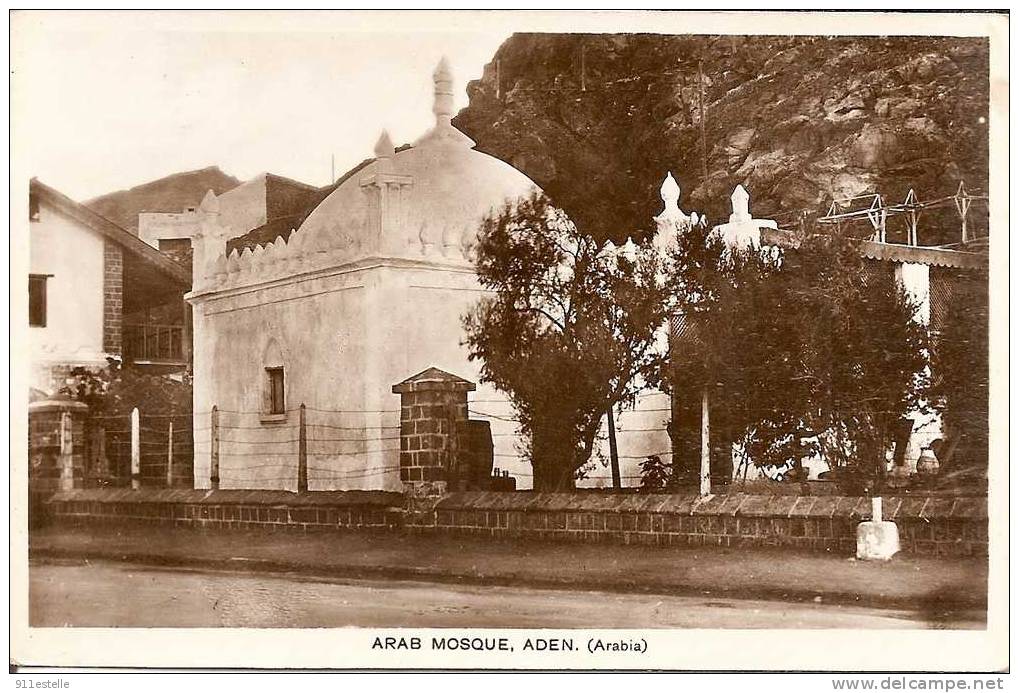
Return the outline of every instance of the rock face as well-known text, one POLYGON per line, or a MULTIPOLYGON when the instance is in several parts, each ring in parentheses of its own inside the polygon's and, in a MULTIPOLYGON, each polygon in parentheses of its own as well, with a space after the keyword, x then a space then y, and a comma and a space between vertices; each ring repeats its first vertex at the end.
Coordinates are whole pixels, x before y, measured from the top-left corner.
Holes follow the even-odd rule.
POLYGON ((661 208, 657 190, 667 169, 674 171, 683 189, 682 207, 706 212, 713 223, 728 217, 728 196, 741 183, 752 193, 754 216, 790 220, 801 210, 824 211, 832 198, 877 191, 897 202, 913 187, 923 200, 954 193, 961 178, 970 190, 987 191, 989 75, 987 41, 968 38, 870 38, 515 34, 502 45, 480 79, 468 85, 469 103, 453 123, 478 142, 479 149, 510 162, 534 180, 590 234, 619 241, 635 231, 650 228, 650 217, 661 208), (700 138, 703 101, 705 147, 700 138))

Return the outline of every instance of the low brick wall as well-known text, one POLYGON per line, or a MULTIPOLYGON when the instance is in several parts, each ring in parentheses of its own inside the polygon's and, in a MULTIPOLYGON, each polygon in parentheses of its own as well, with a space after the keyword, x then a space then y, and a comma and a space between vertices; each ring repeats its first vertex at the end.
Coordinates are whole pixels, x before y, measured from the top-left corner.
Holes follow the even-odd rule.
MULTIPOLYGON (((499 537, 523 537, 549 541, 597 542, 676 546, 780 546, 854 554, 856 524, 870 517, 870 499, 860 497, 721 495, 702 499, 694 496, 590 493, 474 492, 451 493, 437 500, 432 511, 407 512, 402 494, 366 491, 289 493, 285 491, 80 489, 56 493, 48 503, 56 521, 76 523, 142 523, 211 528, 329 529, 371 528, 499 537)), ((936 497, 884 498, 884 517, 897 522, 903 552, 929 555, 978 556, 987 555, 987 499, 936 497)))
MULTIPOLYGON (((728 495, 703 498, 673 495, 628 495, 528 493, 511 494, 468 492, 450 494, 436 503, 434 531, 479 535, 524 537, 560 541, 639 543, 651 545, 783 546, 854 554, 856 524, 870 518, 870 498, 827 496, 815 497, 728 495)), ((906 497, 884 499, 884 518, 897 522, 903 552, 933 555, 987 555, 987 515, 986 498, 962 498, 906 497)))
POLYGON ((259 490, 235 490, 84 489, 57 493, 48 502, 55 521, 79 524, 166 524, 191 527, 228 529, 257 528, 305 530, 315 528, 387 528, 401 526, 403 521, 403 495, 396 493, 369 491, 311 492, 300 494, 283 491, 259 490))

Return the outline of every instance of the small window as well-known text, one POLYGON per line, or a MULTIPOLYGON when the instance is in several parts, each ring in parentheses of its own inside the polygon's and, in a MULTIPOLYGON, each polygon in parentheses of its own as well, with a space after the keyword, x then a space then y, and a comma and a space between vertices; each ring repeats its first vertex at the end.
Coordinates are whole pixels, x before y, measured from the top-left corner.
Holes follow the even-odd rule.
POLYGON ((284 369, 281 367, 266 368, 268 383, 268 399, 269 409, 268 413, 274 415, 281 415, 285 413, 285 396, 284 369))
POLYGON ((37 195, 31 192, 29 193, 29 217, 30 221, 36 222, 40 220, 40 210, 39 199, 37 195))
POLYGON ((29 275, 29 326, 45 327, 47 318, 47 280, 49 275, 29 275))
POLYGON ((184 253, 190 251, 192 246, 191 238, 159 238, 157 241, 158 248, 161 252, 168 253, 184 253))

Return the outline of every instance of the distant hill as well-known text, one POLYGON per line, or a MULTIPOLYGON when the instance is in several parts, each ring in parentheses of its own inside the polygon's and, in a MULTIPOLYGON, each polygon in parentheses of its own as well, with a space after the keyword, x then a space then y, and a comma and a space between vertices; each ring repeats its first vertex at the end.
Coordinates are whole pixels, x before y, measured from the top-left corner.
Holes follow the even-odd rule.
POLYGON ((216 165, 201 169, 174 174, 124 190, 113 192, 85 202, 86 206, 121 226, 132 231, 137 232, 139 212, 178 212, 189 206, 197 206, 210 188, 218 195, 231 189, 242 183, 238 179, 221 171, 216 165))

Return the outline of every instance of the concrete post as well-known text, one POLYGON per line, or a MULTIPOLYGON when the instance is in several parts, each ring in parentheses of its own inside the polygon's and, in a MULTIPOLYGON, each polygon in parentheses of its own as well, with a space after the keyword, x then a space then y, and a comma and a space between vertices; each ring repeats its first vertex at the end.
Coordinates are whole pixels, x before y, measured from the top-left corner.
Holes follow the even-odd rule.
POLYGON ((173 421, 171 420, 168 425, 167 452, 167 471, 166 476, 167 488, 172 488, 173 484, 173 450, 174 444, 173 421))
POLYGON ((870 521, 861 522, 857 528, 857 558, 861 560, 887 560, 893 557, 899 551, 900 547, 898 530, 894 522, 883 520, 882 511, 882 497, 873 497, 872 502, 872 516, 870 521))
POLYGON ((130 443, 131 441, 131 489, 140 489, 140 413, 137 407, 132 410, 130 417, 131 431, 130 443))

